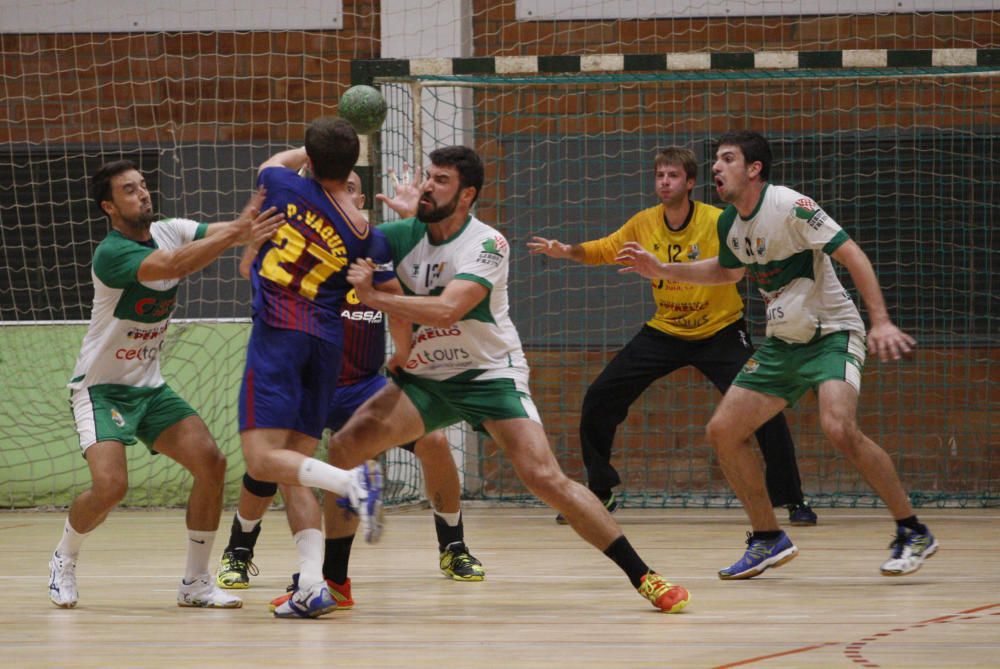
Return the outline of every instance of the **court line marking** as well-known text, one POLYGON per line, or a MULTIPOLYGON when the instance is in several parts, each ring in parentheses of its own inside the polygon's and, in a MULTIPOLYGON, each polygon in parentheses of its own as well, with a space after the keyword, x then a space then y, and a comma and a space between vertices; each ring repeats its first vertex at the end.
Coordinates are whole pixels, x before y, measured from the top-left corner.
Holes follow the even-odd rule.
MULTIPOLYGON (((854 663, 868 669, 880 669, 881 665, 865 657, 862 652, 867 645, 873 642, 882 640, 895 634, 900 634, 915 629, 923 628, 933 624, 938 624, 952 622, 960 622, 970 620, 977 620, 982 617, 974 614, 994 608, 1000 607, 1000 603, 993 603, 961 611, 957 613, 944 615, 885 631, 867 635, 859 640, 849 643, 844 650, 845 657, 854 663)), ((1000 611, 987 614, 1000 616, 1000 611)))
MULTIPOLYGON (((994 603, 963 610, 953 614, 948 614, 898 627, 884 632, 877 632, 863 637, 859 640, 845 644, 841 642, 827 642, 745 659, 730 663, 715 666, 711 669, 728 669, 745 666, 780 657, 807 652, 831 646, 844 646, 844 654, 846 658, 866 669, 881 669, 880 665, 869 660, 862 655, 861 651, 869 643, 883 639, 892 635, 934 624, 972 620, 978 620, 980 616, 971 615, 994 608, 1000 607, 1000 603, 994 603)), ((1000 616, 1000 611, 988 614, 1000 616)))
POLYGON ((714 666, 712 669, 728 669, 747 665, 770 659, 806 652, 817 649, 832 646, 841 645, 840 642, 826 642, 819 644, 813 645, 771 654, 759 656, 727 664, 714 666))

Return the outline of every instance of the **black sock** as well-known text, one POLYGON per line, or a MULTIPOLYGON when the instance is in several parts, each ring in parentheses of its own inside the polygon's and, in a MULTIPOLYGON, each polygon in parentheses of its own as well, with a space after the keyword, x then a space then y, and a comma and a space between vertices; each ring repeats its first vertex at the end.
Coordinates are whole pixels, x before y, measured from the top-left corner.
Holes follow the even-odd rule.
POLYGON ((345 537, 325 540, 325 551, 323 567, 323 576, 339 585, 343 584, 347 581, 348 566, 354 535, 345 537))
POLYGON ((443 552, 450 544, 458 542, 464 544, 464 526, 461 514, 459 516, 459 520, 456 526, 449 526, 442 517, 435 513, 434 518, 436 532, 439 545, 439 552, 443 552))
POLYGON ((261 530, 262 523, 258 522, 255 528, 250 532, 244 532, 237 516, 234 514, 229 541, 225 551, 230 552, 237 548, 241 548, 249 550, 251 558, 253 556, 255 545, 261 530))
POLYGON ((754 531, 752 535, 752 539, 760 539, 766 541, 771 541, 775 540, 779 538, 781 534, 780 529, 775 531, 754 531))
POLYGON ((637 589, 641 584, 641 579, 650 572, 648 565, 640 558, 625 536, 621 535, 602 552, 609 558, 617 564, 626 574, 633 586, 637 589))
POLYGON ((920 534, 926 534, 927 530, 926 526, 918 522, 917 515, 911 515, 911 516, 895 521, 898 529, 900 527, 904 527, 920 534))

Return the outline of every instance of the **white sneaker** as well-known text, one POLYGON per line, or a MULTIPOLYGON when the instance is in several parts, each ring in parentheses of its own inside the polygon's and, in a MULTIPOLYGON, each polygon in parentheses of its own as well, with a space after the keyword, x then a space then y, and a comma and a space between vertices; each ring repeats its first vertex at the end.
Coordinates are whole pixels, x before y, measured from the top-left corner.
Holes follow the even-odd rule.
POLYGON ((187 583, 183 578, 178 589, 177 604, 182 607, 219 608, 241 608, 243 603, 240 598, 230 594, 217 587, 214 579, 210 574, 206 573, 187 583))
POLYGON ((890 545, 892 552, 889 559, 881 565, 881 574, 885 576, 898 576, 910 574, 919 570, 925 560, 933 556, 939 548, 939 544, 928 529, 925 533, 921 533, 902 527, 897 530, 897 534, 890 545))
POLYGON ((383 487, 383 479, 381 469, 378 463, 373 460, 368 461, 351 470, 352 480, 352 486, 349 495, 349 500, 352 508, 359 515, 361 528, 367 543, 375 543, 379 541, 384 527, 384 511, 382 499, 383 487))
POLYGON ((307 589, 298 589, 288 599, 273 610, 273 615, 277 618, 315 618, 336 610, 338 606, 325 581, 321 581, 307 589))
POLYGON ((50 574, 49 587, 49 595, 52 602, 56 605, 63 608, 74 608, 78 601, 78 596, 75 572, 76 560, 67 556, 62 556, 54 552, 49 563, 50 574))

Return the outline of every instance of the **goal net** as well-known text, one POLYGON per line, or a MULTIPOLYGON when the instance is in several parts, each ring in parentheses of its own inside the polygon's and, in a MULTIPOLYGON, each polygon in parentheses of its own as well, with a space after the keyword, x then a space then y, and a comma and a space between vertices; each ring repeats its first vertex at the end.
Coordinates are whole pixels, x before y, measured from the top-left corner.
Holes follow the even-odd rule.
MULTIPOLYGON (((654 310, 647 285, 607 268, 586 268, 528 256, 524 244, 534 234, 575 242, 605 234, 653 202, 651 161, 656 148, 675 143, 694 149, 703 163, 696 198, 716 202, 707 184, 712 137, 735 126, 761 130, 775 142, 775 181, 800 189, 821 203, 870 252, 895 318, 921 342, 916 358, 889 365, 869 361, 861 399, 861 426, 890 451, 917 503, 995 504, 1000 496, 1000 456, 995 428, 997 360, 995 203, 999 200, 997 13, 991 0, 933 1, 922 11, 883 2, 866 14, 810 3, 597 2, 593 0, 431 0, 422 3, 259 0, 176 5, 141 0, 125 8, 109 0, 7 0, 0 4, 0 365, 0 508, 64 506, 91 481, 74 432, 66 387, 90 313, 92 251, 108 230, 106 221, 88 200, 86 176, 105 160, 122 157, 137 161, 151 187, 157 212, 208 222, 226 220, 237 212, 253 187, 256 166, 274 152, 300 144, 307 121, 336 111, 339 97, 352 82, 380 85, 393 109, 362 170, 370 206, 387 168, 421 162, 440 144, 469 143, 486 157, 489 179, 476 213, 502 230, 511 240, 513 314, 532 366, 535 397, 557 456, 572 478, 583 480, 577 425, 585 387, 654 310), (851 62, 882 58, 883 69, 855 69, 851 62)), ((166 379, 200 412, 228 459, 226 503, 235 502, 244 468, 236 427, 236 401, 248 332, 249 290, 233 252, 183 283, 162 359, 166 379)), ((702 432, 718 396, 699 375, 684 369, 648 389, 619 430, 614 455, 629 506, 735 504, 702 432)), ((809 398, 790 414, 806 493, 819 503, 872 504, 867 488, 820 435, 809 398)), ((448 432, 468 499, 534 504, 495 445, 461 426, 448 432)), ((139 446, 129 449, 130 505, 184 505, 191 484, 187 471, 139 446)), ((409 454, 394 448, 387 456, 391 504, 413 502, 423 495, 420 471, 409 454)), ((751 287, 744 286, 757 340, 761 339, 761 307, 751 287)))
MULTIPOLYGON (((639 210, 655 205, 653 158, 658 148, 677 144, 694 150, 702 165, 694 198, 718 205, 709 173, 716 138, 728 129, 753 128, 769 136, 776 160, 770 181, 797 189, 819 202, 871 256, 895 322, 920 341, 914 358, 886 364, 869 357, 859 407, 861 429, 889 451, 916 503, 996 503, 1000 469, 990 417, 997 400, 988 383, 997 366, 995 202, 1000 193, 997 73, 976 68, 857 69, 537 75, 430 75, 379 79, 392 108, 382 147, 383 167, 398 167, 436 146, 460 141, 476 147, 486 160, 487 178, 476 215, 498 226, 511 243, 511 307, 531 364, 533 393, 558 458, 571 477, 585 481, 577 432, 585 388, 655 310, 648 283, 610 267, 589 267, 527 254, 525 243, 534 235, 575 243, 608 235, 639 210)), ((720 396, 696 370, 684 369, 656 383, 641 396, 618 431, 613 462, 623 478, 620 493, 628 506, 735 504, 703 429, 720 396)), ((819 504, 874 504, 878 501, 843 456, 831 448, 818 427, 815 397, 809 396, 788 412, 806 495, 819 504)), ((530 498, 493 442, 482 439, 470 463, 480 488, 472 493, 492 501, 530 498)), ((754 285, 742 285, 755 341, 763 339, 763 308, 754 285)))

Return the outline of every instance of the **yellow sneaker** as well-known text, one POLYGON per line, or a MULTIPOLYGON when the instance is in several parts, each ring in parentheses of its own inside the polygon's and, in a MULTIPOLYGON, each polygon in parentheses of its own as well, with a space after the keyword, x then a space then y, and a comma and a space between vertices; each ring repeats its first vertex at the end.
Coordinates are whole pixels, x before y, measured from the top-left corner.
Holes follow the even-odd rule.
POLYGON ((642 580, 638 590, 639 594, 649 600, 653 606, 666 613, 677 613, 687 606, 691 599, 689 592, 681 586, 672 584, 666 581, 657 573, 650 571, 642 580))
POLYGON ((441 572, 446 576, 458 581, 483 581, 485 577, 485 571, 480 561, 471 555, 466 545, 462 542, 456 542, 448 545, 440 555, 440 560, 439 564, 441 572))
POLYGON ((222 556, 216 578, 217 586, 224 589, 246 589, 250 587, 250 576, 258 575, 259 571, 252 561, 252 555, 248 549, 242 548, 237 548, 232 551, 226 551, 222 556))

